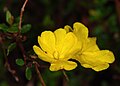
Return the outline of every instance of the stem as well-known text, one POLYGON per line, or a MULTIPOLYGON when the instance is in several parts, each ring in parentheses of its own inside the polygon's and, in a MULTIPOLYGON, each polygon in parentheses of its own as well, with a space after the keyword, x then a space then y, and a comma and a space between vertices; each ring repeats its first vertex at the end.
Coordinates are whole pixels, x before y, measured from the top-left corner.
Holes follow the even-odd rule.
POLYGON ((46 86, 45 82, 44 81, 40 72, 38 68, 38 64, 36 62, 34 63, 36 71, 41 82, 42 86, 46 86))
POLYGON ((3 53, 5 60, 5 66, 9 72, 10 72, 17 82, 19 81, 19 79, 17 75, 15 70, 11 69, 11 67, 8 61, 8 60, 5 47, 4 43, 1 36, 0 37, 0 43, 2 46, 1 45, 3 52, 3 53))
POLYGON ((62 69, 63 74, 65 77, 68 82, 69 80, 69 79, 65 71, 63 70, 62 69))
POLYGON ((18 34, 20 34, 21 29, 22 19, 25 7, 28 1, 29 0, 25 0, 25 1, 21 9, 20 15, 20 19, 18 29, 18 34))
POLYGON ((26 64, 26 60, 27 58, 25 50, 20 39, 18 37, 19 40, 18 41, 16 40, 17 43, 21 50, 24 60, 24 64, 26 64))
POLYGON ((16 40, 16 41, 18 44, 20 48, 23 55, 24 61, 25 65, 26 63, 26 56, 24 48, 22 44, 22 42, 20 38, 20 33, 21 29, 22 19, 25 7, 28 1, 29 0, 25 0, 25 1, 21 9, 20 15, 20 19, 18 29, 18 36, 16 40))
POLYGON ((2 36, 2 34, 0 34, 0 44, 3 51, 3 54, 5 59, 5 63, 8 63, 8 60, 5 47, 2 36))

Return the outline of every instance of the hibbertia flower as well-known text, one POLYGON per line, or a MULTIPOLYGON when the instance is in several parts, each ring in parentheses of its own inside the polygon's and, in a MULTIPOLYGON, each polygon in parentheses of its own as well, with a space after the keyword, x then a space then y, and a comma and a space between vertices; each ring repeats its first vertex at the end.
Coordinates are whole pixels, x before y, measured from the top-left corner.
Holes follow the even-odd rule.
POLYGON ((78 46, 81 47, 81 51, 80 49, 76 54, 76 55, 73 56, 73 59, 75 59, 80 62, 81 65, 86 68, 91 68, 96 71, 99 71, 107 69, 109 67, 109 63, 113 63, 115 59, 114 56, 114 55, 111 51, 107 50, 100 50, 96 43, 96 38, 94 37, 88 37, 88 28, 81 23, 77 22, 73 24, 73 30, 70 26, 66 25, 64 28, 68 33, 70 30, 75 34, 78 39, 78 42, 79 40, 82 44, 78 46))
POLYGON ((81 47, 81 45, 78 41, 77 37, 71 32, 69 32, 67 33, 65 29, 60 28, 60 29, 55 30, 54 32, 50 31, 45 31, 41 33, 41 36, 38 36, 38 40, 39 46, 34 45, 33 48, 34 51, 38 56, 41 60, 48 62, 52 65, 50 65, 50 70, 52 71, 56 71, 62 69, 68 70, 72 70, 72 69, 76 68, 77 64, 75 62, 71 61, 68 60, 72 58, 70 57, 74 55, 72 54, 74 54, 78 51, 80 47, 77 46, 80 45, 81 47))

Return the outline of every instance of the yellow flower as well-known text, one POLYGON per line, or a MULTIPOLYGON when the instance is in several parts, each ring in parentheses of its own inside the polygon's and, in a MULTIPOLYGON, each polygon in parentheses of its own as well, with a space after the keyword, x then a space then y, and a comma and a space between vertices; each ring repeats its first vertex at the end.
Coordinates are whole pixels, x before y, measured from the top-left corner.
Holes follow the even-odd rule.
MULTIPOLYGON (((41 36, 38 36, 38 42, 40 47, 39 47, 35 45, 33 47, 34 52, 36 53, 41 60, 48 62, 52 65, 50 65, 50 70, 52 71, 56 71, 62 69, 68 70, 72 70, 72 69, 76 68, 77 64, 76 63, 72 61, 67 61, 72 58, 71 57, 71 56, 76 53, 79 49, 81 47, 76 46, 78 45, 78 41, 76 36, 71 32, 68 32, 67 34, 66 30, 65 30, 61 28, 59 29, 58 29, 53 32, 49 31, 45 31, 41 33, 41 36)), ((80 43, 79 44, 80 46, 80 43)))
POLYGON ((88 37, 88 28, 86 27, 82 24, 78 22, 76 22, 75 24, 74 22, 73 29, 71 29, 71 27, 67 25, 64 28, 68 33, 70 30, 75 34, 78 39, 78 41, 82 43, 83 44, 79 45, 81 48, 81 49, 78 53, 77 52, 75 56, 73 56, 73 59, 75 59, 80 62, 83 67, 87 68, 91 68, 96 71, 100 71, 108 68, 109 67, 109 63, 113 63, 115 59, 113 53, 111 51, 107 50, 100 50, 97 45, 96 42, 96 38, 94 37, 88 37))

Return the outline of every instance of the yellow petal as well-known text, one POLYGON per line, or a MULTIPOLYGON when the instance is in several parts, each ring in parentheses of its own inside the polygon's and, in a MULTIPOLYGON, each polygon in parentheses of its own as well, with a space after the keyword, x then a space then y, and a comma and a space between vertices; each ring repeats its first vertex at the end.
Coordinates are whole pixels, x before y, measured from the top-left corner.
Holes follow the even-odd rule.
POLYGON ((38 55, 38 57, 44 61, 52 63, 50 62, 54 62, 54 58, 53 60, 52 55, 49 54, 49 55, 42 51, 38 46, 34 45, 33 48, 34 52, 38 55))
POLYGON ((73 24, 73 29, 74 27, 73 33, 77 36, 80 41, 86 40, 86 39, 88 36, 88 28, 81 23, 77 22, 73 24))
POLYGON ((41 36, 42 37, 38 36, 38 42, 40 46, 42 49, 43 50, 46 52, 48 52, 52 54, 53 54, 53 53, 55 50, 55 37, 53 32, 49 31, 46 31, 42 32, 41 36))
POLYGON ((69 32, 73 32, 73 29, 68 25, 67 25, 63 28, 65 29, 67 33, 69 32))
POLYGON ((87 52, 91 52, 100 50, 97 45, 96 42, 96 38, 94 37, 90 38, 90 36, 84 43, 82 48, 82 52, 85 52, 83 51, 87 52))
MULTIPOLYGON (((71 50, 75 48, 73 48, 75 43, 77 43, 77 39, 75 35, 71 32, 70 32, 68 33, 67 33, 62 44, 64 44, 62 46, 62 50, 60 51, 60 55, 66 55, 64 56, 71 54, 73 52, 70 52, 74 50, 71 50)), ((69 57, 68 55, 67 57, 69 57)), ((61 58, 62 58, 62 57, 61 56, 61 58)))
POLYGON ((104 64, 99 65, 91 68, 94 70, 97 71, 101 71, 107 69, 109 66, 110 65, 106 63, 104 64))
POLYGON ((113 63, 115 59, 113 53, 111 51, 105 50, 100 50, 102 51, 90 52, 83 52, 80 56, 79 54, 77 58, 76 56, 76 60, 78 60, 81 64, 83 67, 87 68, 91 68, 95 70, 100 70, 100 71, 105 69, 109 67, 109 64, 107 63, 113 63))
POLYGON ((115 59, 114 55, 111 51, 107 50, 100 50, 102 51, 95 52, 96 56, 100 55, 99 56, 98 58, 100 58, 98 59, 104 62, 111 63, 113 63, 115 59))
POLYGON ((61 28, 62 29, 58 29, 54 31, 55 36, 56 40, 56 44, 55 42, 57 50, 60 51, 61 51, 61 49, 63 46, 64 39, 66 35, 66 31, 65 30, 61 28))
POLYGON ((101 71, 107 69, 109 66, 109 64, 107 63, 102 64, 104 63, 99 64, 101 63, 97 64, 99 65, 94 66, 87 64, 80 64, 84 67, 87 68, 91 68, 96 71, 101 71))
POLYGON ((74 62, 70 61, 57 61, 53 63, 52 63, 50 67, 50 70, 53 71, 57 71, 63 69, 68 70, 72 70, 76 68, 77 66, 78 65, 74 62))

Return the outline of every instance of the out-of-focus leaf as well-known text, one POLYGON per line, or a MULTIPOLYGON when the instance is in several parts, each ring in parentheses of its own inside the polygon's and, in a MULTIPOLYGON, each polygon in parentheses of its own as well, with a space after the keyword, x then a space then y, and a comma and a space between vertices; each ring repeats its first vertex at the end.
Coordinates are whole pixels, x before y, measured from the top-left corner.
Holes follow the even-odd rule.
POLYGON ((0 24, 0 30, 5 31, 3 32, 7 32, 8 26, 4 24, 0 24))
POLYGON ((27 67, 25 73, 26 78, 29 80, 32 78, 32 72, 31 68, 27 67))
POLYGON ((97 4, 103 5, 108 1, 106 0, 95 0, 93 1, 97 4))
POLYGON ((57 82, 57 80, 62 74, 62 72, 60 71, 54 72, 54 73, 50 71, 48 70, 50 69, 46 69, 44 72, 43 76, 46 83, 50 86, 56 86, 57 82), (50 83, 49 80, 52 80, 50 83), (45 76, 48 75, 50 76, 45 76))
POLYGON ((108 20, 108 25, 111 25, 109 27, 111 32, 113 33, 114 32, 119 32, 119 28, 117 26, 117 18, 115 14, 114 14, 110 16, 108 20))
POLYGON ((49 25, 53 26, 54 24, 54 23, 51 18, 50 15, 46 15, 44 18, 43 23, 44 26, 48 26, 49 25))
POLYGON ((10 25, 12 25, 14 21, 14 18, 10 12, 10 11, 7 10, 6 13, 6 22, 10 25))
MULTIPOLYGON (((15 22, 18 23, 19 23, 20 19, 19 15, 16 19, 15 17, 15 22)), ((23 18, 22 22, 24 20, 23 18)))
POLYGON ((7 82, 5 81, 1 81, 0 86, 9 86, 7 82))
POLYGON ((75 0, 70 0, 67 6, 67 8, 65 12, 69 13, 70 11, 74 10, 75 4, 75 0))
POLYGON ((48 0, 41 0, 42 3, 46 5, 49 5, 50 3, 50 1, 48 0))
POLYGON ((18 32, 18 24, 17 23, 11 26, 11 27, 7 29, 7 32, 11 33, 15 33, 18 32))
POLYGON ((101 18, 102 20, 103 14, 100 9, 96 9, 96 10, 91 9, 90 11, 89 9, 90 19, 92 21, 99 21, 101 18))
POLYGON ((7 57, 11 51, 16 47, 16 43, 12 43, 8 46, 7 51, 7 57))
POLYGON ((31 29, 31 25, 30 24, 26 24, 25 26, 24 24, 21 30, 21 33, 25 33, 29 31, 31 29))
POLYGON ((100 49, 104 49, 107 48, 108 50, 109 46, 107 43, 107 42, 110 38, 108 34, 103 33, 97 36, 97 43, 100 49))
POLYGON ((23 59, 16 59, 16 64, 20 66, 23 66, 24 64, 24 63, 23 59))
POLYGON ((93 34, 97 35, 101 35, 99 34, 103 33, 103 27, 99 25, 95 27, 93 31, 93 34))

